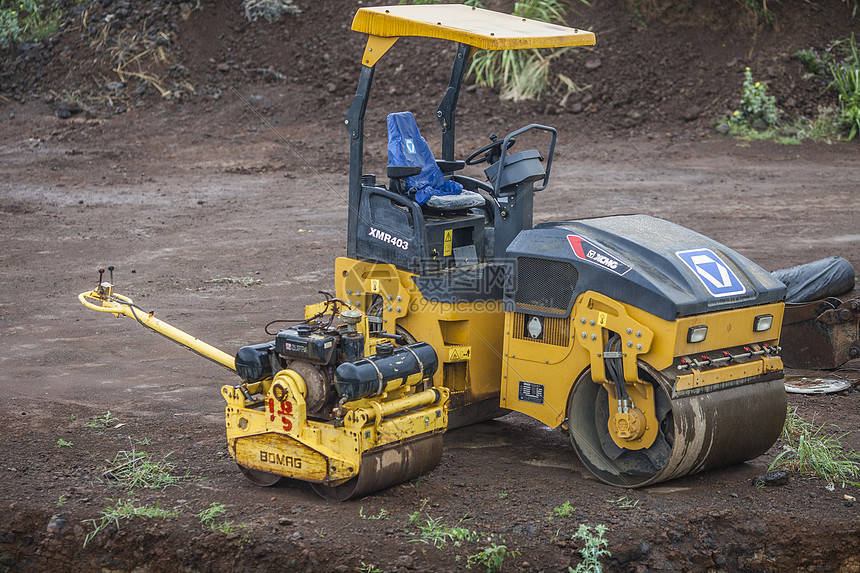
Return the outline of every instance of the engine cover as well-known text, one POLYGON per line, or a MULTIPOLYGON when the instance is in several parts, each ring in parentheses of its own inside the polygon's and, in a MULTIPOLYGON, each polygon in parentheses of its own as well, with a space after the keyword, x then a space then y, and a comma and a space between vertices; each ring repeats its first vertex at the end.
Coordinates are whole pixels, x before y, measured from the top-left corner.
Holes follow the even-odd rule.
POLYGON ((276 352, 286 358, 306 359, 313 362, 326 364, 331 362, 336 345, 335 340, 332 336, 311 331, 310 326, 300 325, 292 328, 280 330, 276 336, 275 345, 276 352))
POLYGON ((578 294, 591 290, 644 310, 666 320, 673 320, 679 317, 781 301, 785 297, 786 287, 766 271, 742 255, 709 238, 674 223, 644 215, 631 215, 542 224, 520 233, 509 246, 507 256, 514 264, 512 280, 507 281, 505 299, 522 312, 547 316, 568 317, 578 294))

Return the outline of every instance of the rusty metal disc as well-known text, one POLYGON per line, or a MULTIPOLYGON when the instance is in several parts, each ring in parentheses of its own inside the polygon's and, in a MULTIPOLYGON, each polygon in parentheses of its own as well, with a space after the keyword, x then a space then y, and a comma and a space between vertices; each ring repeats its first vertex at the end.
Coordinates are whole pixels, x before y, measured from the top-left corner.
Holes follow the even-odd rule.
POLYGON ((314 491, 325 498, 338 501, 343 501, 360 497, 406 481, 432 471, 437 466, 442 454, 443 444, 442 434, 440 433, 406 442, 368 451, 361 459, 358 476, 338 486, 328 486, 321 484, 311 484, 314 491))
POLYGON ((853 385, 849 381, 837 379, 809 378, 803 377, 791 376, 786 378, 784 383, 786 392, 801 394, 822 394, 839 392, 849 388, 853 385))

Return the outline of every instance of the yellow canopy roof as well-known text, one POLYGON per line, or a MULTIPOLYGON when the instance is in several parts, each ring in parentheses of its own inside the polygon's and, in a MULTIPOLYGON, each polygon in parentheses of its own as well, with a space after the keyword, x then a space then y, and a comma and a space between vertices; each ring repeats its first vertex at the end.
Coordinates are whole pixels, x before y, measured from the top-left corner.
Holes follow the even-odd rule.
POLYGON ((537 21, 460 4, 442 4, 438 5, 403 5, 360 8, 354 17, 352 30, 383 38, 390 38, 385 43, 390 46, 400 36, 414 36, 445 39, 466 44, 480 49, 497 50, 536 48, 552 48, 595 44, 594 33, 564 26, 537 21))

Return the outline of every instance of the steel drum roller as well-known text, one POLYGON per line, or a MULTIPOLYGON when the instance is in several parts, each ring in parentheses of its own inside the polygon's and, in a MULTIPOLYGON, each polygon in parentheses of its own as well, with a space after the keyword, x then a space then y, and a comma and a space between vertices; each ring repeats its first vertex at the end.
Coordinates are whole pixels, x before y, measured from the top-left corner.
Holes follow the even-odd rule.
POLYGON ((620 449, 611 439, 607 425, 610 409, 607 390, 593 382, 588 371, 577 381, 571 396, 570 431, 573 444, 582 462, 600 479, 609 484, 624 487, 640 487, 709 469, 743 462, 761 455, 773 445, 781 433, 786 415, 787 401, 781 372, 771 375, 773 380, 767 380, 765 375, 743 385, 672 398, 671 384, 662 374, 642 364, 639 377, 655 385, 655 403, 660 432, 653 445, 641 451, 620 449))

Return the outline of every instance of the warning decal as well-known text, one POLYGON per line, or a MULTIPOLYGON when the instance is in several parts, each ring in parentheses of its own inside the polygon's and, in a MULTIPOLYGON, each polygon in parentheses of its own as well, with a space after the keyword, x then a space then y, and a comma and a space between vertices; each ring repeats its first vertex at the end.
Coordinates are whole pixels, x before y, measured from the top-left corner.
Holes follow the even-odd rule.
POLYGON ((544 404, 544 385, 523 381, 519 381, 519 385, 518 400, 539 404, 544 404))

